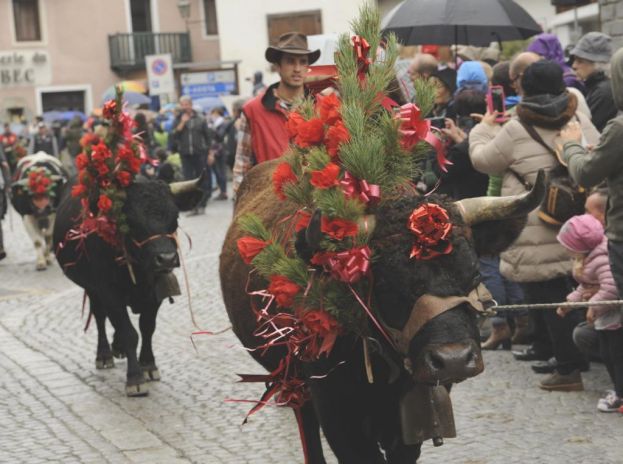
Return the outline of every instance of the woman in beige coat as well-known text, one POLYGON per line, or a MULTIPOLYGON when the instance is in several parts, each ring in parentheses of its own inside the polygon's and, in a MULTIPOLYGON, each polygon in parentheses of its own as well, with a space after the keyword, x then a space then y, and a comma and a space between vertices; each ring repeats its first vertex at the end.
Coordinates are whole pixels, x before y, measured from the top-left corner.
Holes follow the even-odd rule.
MULTIPOLYGON (((557 64, 547 61, 540 61, 528 66, 522 77, 523 101, 518 105, 516 117, 502 126, 495 123, 496 115, 486 114, 470 134, 470 158, 475 169, 486 174, 503 175, 502 195, 516 194, 526 190, 522 181, 533 183, 539 170, 543 169, 547 172, 557 166, 558 161, 551 153, 531 136, 524 125, 532 126, 549 147, 556 148, 560 129, 573 119, 579 121, 587 144, 596 144, 600 135, 586 116, 577 111, 577 98, 566 90, 561 69, 557 64)), ((534 210, 529 216, 527 225, 511 248, 501 254, 500 272, 509 280, 521 283, 525 296, 526 303, 543 303, 563 301, 570 290, 568 277, 571 270, 571 263, 564 249, 556 240, 557 229, 541 221, 534 210)), ((572 329, 584 316, 578 311, 563 319, 558 317, 554 311, 535 310, 536 341, 528 351, 533 355, 530 359, 547 358, 553 353, 557 362, 557 370, 542 382, 539 387, 549 390, 583 390, 579 369, 587 363, 572 341, 572 329)))

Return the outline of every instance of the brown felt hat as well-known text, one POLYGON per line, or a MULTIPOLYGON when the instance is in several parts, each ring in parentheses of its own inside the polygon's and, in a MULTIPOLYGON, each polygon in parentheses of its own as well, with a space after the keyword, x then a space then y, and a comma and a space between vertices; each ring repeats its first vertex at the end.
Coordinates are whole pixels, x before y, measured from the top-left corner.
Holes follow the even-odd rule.
POLYGON ((278 64, 281 56, 283 53, 287 53, 297 55, 308 55, 309 59, 309 64, 311 64, 318 60, 321 53, 319 49, 313 51, 308 49, 307 37, 299 32, 289 32, 281 35, 278 40, 277 44, 274 46, 270 46, 266 49, 265 56, 266 60, 271 63, 278 64))

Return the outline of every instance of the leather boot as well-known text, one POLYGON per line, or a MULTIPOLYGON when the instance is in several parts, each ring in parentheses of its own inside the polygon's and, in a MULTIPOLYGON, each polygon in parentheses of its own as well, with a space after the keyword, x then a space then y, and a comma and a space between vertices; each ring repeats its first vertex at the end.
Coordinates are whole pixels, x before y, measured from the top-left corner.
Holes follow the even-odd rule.
POLYGON ((520 316, 516 316, 514 319, 515 325, 515 330, 511 340, 513 344, 527 344, 531 342, 530 324, 530 320, 528 315, 524 315, 520 316))
POLYGON ((503 349, 507 350, 511 350, 511 333, 509 325, 507 323, 503 323, 505 324, 493 326, 491 334, 487 340, 481 344, 481 348, 485 350, 496 350, 501 344, 503 349))

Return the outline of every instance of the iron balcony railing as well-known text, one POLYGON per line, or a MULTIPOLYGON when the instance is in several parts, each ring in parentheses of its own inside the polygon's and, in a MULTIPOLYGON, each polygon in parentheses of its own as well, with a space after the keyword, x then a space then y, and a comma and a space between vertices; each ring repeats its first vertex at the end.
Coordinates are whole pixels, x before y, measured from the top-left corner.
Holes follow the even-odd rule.
POLYGON ((189 33, 161 33, 139 32, 137 33, 120 33, 108 35, 111 67, 114 71, 119 72, 141 69, 145 69, 145 55, 171 53, 173 63, 192 62, 192 57, 190 39, 189 33))

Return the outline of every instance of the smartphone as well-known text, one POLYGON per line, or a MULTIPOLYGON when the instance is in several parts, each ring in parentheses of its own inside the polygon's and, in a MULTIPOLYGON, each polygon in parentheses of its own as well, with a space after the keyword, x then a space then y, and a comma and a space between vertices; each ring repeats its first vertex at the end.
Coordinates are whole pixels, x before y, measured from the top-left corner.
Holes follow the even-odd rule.
POLYGON ((491 86, 487 94, 487 107, 489 112, 497 112, 501 114, 496 118, 496 122, 503 122, 506 120, 504 115, 505 111, 505 96, 504 91, 502 86, 491 86))
POLYGON ((431 118, 426 118, 430 121, 430 125, 438 129, 441 129, 445 128, 445 118, 443 117, 433 117, 431 118))

